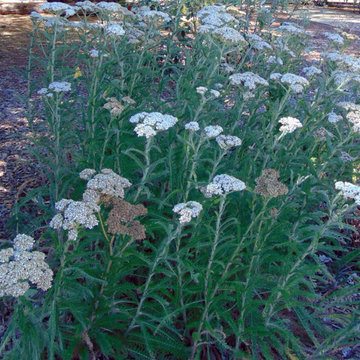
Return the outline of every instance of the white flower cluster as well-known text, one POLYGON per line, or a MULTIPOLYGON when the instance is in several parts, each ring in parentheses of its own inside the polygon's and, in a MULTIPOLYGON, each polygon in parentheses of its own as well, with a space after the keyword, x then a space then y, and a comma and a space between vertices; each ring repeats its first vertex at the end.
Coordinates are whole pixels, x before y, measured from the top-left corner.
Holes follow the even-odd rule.
POLYGON ((345 102, 340 102, 337 104, 338 106, 343 108, 348 111, 353 111, 360 112, 360 104, 356 104, 352 102, 348 102, 344 101, 345 102))
POLYGON ((194 121, 193 121, 191 122, 190 122, 186 124, 185 125, 185 129, 187 130, 194 131, 198 131, 200 128, 198 122, 194 121))
POLYGON ((360 133, 360 112, 358 111, 350 111, 346 116, 347 120, 353 125, 353 130, 356 132, 360 133))
POLYGON ((233 147, 241 146, 242 142, 241 139, 236 136, 226 135, 220 135, 216 137, 216 140, 221 149, 227 150, 233 147))
POLYGON ((227 14, 226 8, 222 5, 211 5, 209 6, 205 6, 197 13, 197 17, 201 20, 202 24, 210 25, 217 27, 221 27, 229 23, 238 23, 238 21, 235 17, 228 13, 227 14))
POLYGON ((170 22, 171 18, 167 13, 160 11, 155 10, 151 10, 149 6, 143 6, 137 9, 137 14, 138 18, 145 21, 148 20, 156 19, 157 20, 161 20, 165 22, 170 22))
POLYGON ((94 13, 99 10, 96 4, 88 0, 87 0, 85 1, 76 2, 76 6, 86 12, 94 13))
POLYGON ((339 86, 343 86, 348 83, 352 81, 360 82, 360 76, 357 74, 352 72, 340 70, 339 68, 331 73, 331 77, 333 78, 336 85, 339 86))
POLYGON ((293 35, 302 35, 311 36, 311 34, 306 31, 305 30, 304 28, 294 23, 285 22, 281 24, 278 29, 281 32, 286 32, 293 35))
POLYGON ((347 182, 346 182, 339 181, 335 183, 335 189, 342 191, 343 195, 348 198, 354 199, 357 205, 360 205, 360 186, 347 182))
POLYGON ((360 104, 357 104, 349 102, 341 102, 337 104, 337 105, 345 109, 345 110, 349 111, 346 117, 349 122, 352 123, 354 131, 360 133, 360 104))
POLYGON ((127 34, 128 44, 137 44, 144 40, 145 36, 145 32, 135 27, 133 23, 131 26, 128 23, 127 34))
POLYGON ((104 12, 123 12, 124 8, 124 7, 119 4, 120 3, 112 2, 105 2, 103 1, 96 4, 97 9, 98 9, 104 12))
POLYGON ((252 47, 257 50, 272 49, 272 47, 270 44, 263 40, 263 38, 256 34, 252 33, 251 34, 247 34, 247 38, 252 47))
POLYGON ((206 33, 218 35, 222 37, 225 41, 227 41, 235 43, 246 43, 246 41, 241 33, 233 28, 232 28, 228 26, 218 27, 211 25, 206 25, 208 24, 204 25, 200 25, 198 29, 199 33, 206 33))
POLYGON ((215 195, 223 195, 233 191, 241 191, 246 188, 245 183, 240 180, 232 176, 226 174, 222 174, 214 177, 213 181, 205 187, 203 191, 205 196, 209 198, 215 195))
POLYGON ((44 21, 43 20, 45 19, 42 15, 35 11, 32 11, 30 14, 30 18, 34 20, 44 21))
POLYGON ((63 229, 69 231, 68 235, 68 239, 75 241, 78 235, 78 227, 84 227, 88 229, 91 229, 98 225, 98 221, 93 212, 101 210, 97 205, 91 202, 79 201, 75 201, 67 199, 62 199, 55 204, 55 207, 58 212, 52 219, 49 224, 50 227, 54 229, 63 229))
POLYGON ((206 33, 220 36, 226 41, 234 43, 246 43, 246 41, 241 33, 229 25, 232 23, 236 24, 240 22, 233 16, 227 12, 224 6, 220 5, 212 5, 210 6, 205 6, 197 13, 197 17, 201 20, 201 24, 198 28, 199 33, 206 33))
POLYGON ((351 55, 341 54, 341 53, 337 51, 332 51, 334 52, 326 53, 321 53, 322 57, 331 61, 337 62, 340 65, 347 67, 352 71, 356 72, 360 71, 360 59, 351 55))
POLYGON ((196 218, 200 213, 202 209, 203 208, 201 204, 195 201, 189 201, 185 203, 180 203, 174 206, 173 211, 174 212, 180 215, 179 219, 180 223, 186 223, 190 222, 192 218, 196 218))
POLYGON ((344 40, 339 34, 326 32, 322 34, 330 40, 340 45, 342 45, 344 44, 344 40))
POLYGON ((55 81, 57 82, 52 82, 48 87, 48 89, 52 91, 57 93, 62 92, 67 92, 71 90, 71 85, 69 82, 61 81, 63 82, 59 82, 55 81))
POLYGON ((229 79, 231 80, 231 84, 236 85, 238 85, 242 84, 250 90, 252 90, 256 89, 257 84, 267 86, 269 85, 268 81, 267 81, 258 75, 253 73, 254 72, 246 72, 242 73, 237 73, 230 76, 229 79))
POLYGON ((65 17, 73 16, 76 12, 73 6, 60 2, 52 2, 50 3, 46 2, 42 4, 41 5, 41 9, 42 11, 51 13, 60 14, 65 13, 65 17))
MULTIPOLYGON (((103 195, 107 195, 113 197, 124 198, 124 189, 128 188, 132 185, 130 181, 120 176, 110 169, 102 169, 101 172, 90 179, 87 184, 87 189, 95 191, 99 194, 103 195)), ((89 178, 92 175, 88 175, 89 178)), ((84 169, 82 173, 85 171, 84 169)))
POLYGON ((141 135, 149 138, 156 135, 158 131, 168 130, 170 128, 175 125, 179 121, 176 117, 166 114, 162 114, 158 112, 146 113, 148 112, 142 112, 132 116, 129 121, 132 123, 136 123, 137 125, 134 130, 140 138, 141 135))
POLYGON ((48 88, 44 88, 40 89, 37 93, 40 95, 45 95, 49 97, 51 97, 53 94, 51 92, 59 93, 62 92, 66 92, 71 91, 71 84, 68 82, 62 81, 64 82, 58 82, 56 81, 49 84, 48 88))
POLYGON ((55 207, 58 212, 52 219, 49 226, 54 229, 62 229, 68 231, 68 240, 76 240, 78 236, 78 231, 79 227, 83 227, 91 229, 98 225, 98 221, 94 213, 100 210, 99 204, 101 195, 105 195, 113 197, 124 198, 124 189, 130 187, 131 183, 126 179, 116 174, 110 169, 103 169, 98 175, 94 169, 85 169, 78 175, 83 179, 88 180, 87 184, 87 188, 83 194, 83 201, 75 201, 67 199, 62 199, 55 204, 55 207))
POLYGON ((24 234, 20 234, 15 237, 13 248, 9 248, 0 250, 0 297, 7 296, 11 296, 18 297, 24 295, 26 291, 30 288, 29 282, 36 285, 36 287, 45 291, 50 288, 53 277, 53 272, 45 261, 45 254, 38 251, 31 251, 34 244, 34 239, 31 237, 24 234))
POLYGON ((214 138, 221 134, 223 132, 223 128, 221 126, 215 125, 216 126, 209 125, 211 126, 206 126, 204 129, 205 136, 208 138, 214 138))
POLYGON ((291 73, 287 73, 283 75, 282 76, 280 80, 283 83, 289 84, 291 89, 295 92, 300 94, 303 90, 304 86, 305 86, 309 85, 309 81, 305 78, 291 73))
POLYGON ((315 75, 320 74, 323 72, 320 69, 314 66, 309 66, 311 67, 304 67, 302 70, 302 72, 306 75, 304 76, 311 77, 315 75))
POLYGON ((335 123, 342 120, 344 118, 340 115, 338 115, 334 112, 332 110, 328 115, 328 121, 331 123, 335 123))
POLYGON ((246 41, 240 32, 230 27, 226 26, 223 27, 214 29, 213 32, 215 34, 221 36, 224 40, 236 43, 246 43, 246 41))
POLYGON ((302 125, 300 121, 296 118, 290 117, 284 117, 279 120, 280 125, 281 124, 282 124, 279 129, 282 133, 287 134, 294 132, 297 129, 302 127, 302 125))
POLYGON ((107 33, 110 35, 121 36, 125 34, 125 31, 122 26, 116 23, 114 23, 107 25, 105 28, 106 33, 107 33))
POLYGON ((85 12, 86 13, 92 13, 101 12, 109 14, 113 13, 133 16, 134 14, 125 7, 121 6, 119 3, 102 1, 98 3, 97 4, 87 0, 85 1, 77 2, 75 7, 77 11, 81 10, 85 12))

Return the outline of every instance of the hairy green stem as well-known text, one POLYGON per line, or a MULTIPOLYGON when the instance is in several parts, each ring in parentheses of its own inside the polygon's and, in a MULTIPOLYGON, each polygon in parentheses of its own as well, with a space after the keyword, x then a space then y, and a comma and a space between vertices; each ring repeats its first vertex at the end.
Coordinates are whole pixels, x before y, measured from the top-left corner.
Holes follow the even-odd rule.
POLYGON ((145 154, 144 153, 145 159, 145 168, 141 181, 140 185, 137 190, 137 192, 134 199, 134 202, 136 202, 138 198, 144 187, 150 168, 150 154, 152 138, 151 136, 150 138, 146 139, 145 154))
POLYGON ((191 355, 190 359, 194 360, 199 344, 201 337, 202 330, 205 321, 208 317, 208 312, 210 305, 212 301, 212 297, 209 293, 209 286, 211 269, 214 261, 216 251, 219 241, 220 232, 222 216, 225 209, 226 198, 226 194, 221 197, 216 222, 215 234, 213 242, 209 261, 207 266, 205 278, 204 283, 204 295, 205 307, 197 330, 198 336, 198 340, 195 341, 192 347, 191 355))
POLYGON ((151 268, 145 284, 143 293, 141 297, 135 314, 132 320, 125 333, 127 335, 138 325, 136 325, 138 318, 141 314, 143 305, 149 294, 149 287, 155 274, 155 271, 160 262, 164 259, 169 248, 170 244, 181 232, 182 228, 182 224, 179 223, 174 233, 168 235, 168 237, 164 240, 159 249, 158 253, 157 253, 151 268))

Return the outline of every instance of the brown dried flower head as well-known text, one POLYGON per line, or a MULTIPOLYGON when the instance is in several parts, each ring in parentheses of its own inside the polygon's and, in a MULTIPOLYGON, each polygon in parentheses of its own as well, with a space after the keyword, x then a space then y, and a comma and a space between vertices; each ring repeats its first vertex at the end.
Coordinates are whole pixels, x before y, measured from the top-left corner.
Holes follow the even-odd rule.
POLYGON ((110 210, 106 224, 108 227, 108 232, 111 234, 126 234, 132 237, 137 240, 145 239, 145 227, 138 221, 134 221, 135 218, 147 214, 147 209, 142 205, 135 205, 131 204, 120 198, 112 198, 107 201, 108 206, 112 206, 111 212, 110 210))
POLYGON ((119 116, 125 108, 121 103, 121 102, 116 99, 115 97, 110 97, 112 98, 106 98, 107 102, 108 101, 103 107, 108 110, 110 111, 111 115, 115 116, 119 116))
POLYGON ((280 175, 276 170, 272 169, 264 169, 261 174, 261 176, 255 179, 256 185, 255 189, 255 193, 260 194, 265 197, 276 197, 282 195, 288 194, 288 189, 286 185, 278 181, 280 175))

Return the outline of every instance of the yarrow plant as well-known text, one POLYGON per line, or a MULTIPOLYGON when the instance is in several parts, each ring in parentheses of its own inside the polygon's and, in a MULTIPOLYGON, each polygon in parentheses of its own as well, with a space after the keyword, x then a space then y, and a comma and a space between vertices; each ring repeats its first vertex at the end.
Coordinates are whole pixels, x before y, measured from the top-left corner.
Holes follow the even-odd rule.
POLYGON ((359 160, 360 104, 358 100, 360 60, 342 50, 350 41, 345 33, 324 33, 323 52, 318 60, 305 58, 313 39, 298 20, 284 22, 278 27, 274 21, 279 1, 269 6, 257 1, 223 2, 202 6, 202 1, 107 2, 47 3, 42 6, 47 15, 32 12, 27 84, 26 114, 31 131, 29 138, 41 186, 19 194, 9 227, 17 237, 3 240, 0 249, 0 305, 2 312, 0 359, 46 359, 290 359, 309 360, 341 358, 347 348, 355 359, 358 349, 359 262, 357 249, 360 198, 359 183, 359 160))

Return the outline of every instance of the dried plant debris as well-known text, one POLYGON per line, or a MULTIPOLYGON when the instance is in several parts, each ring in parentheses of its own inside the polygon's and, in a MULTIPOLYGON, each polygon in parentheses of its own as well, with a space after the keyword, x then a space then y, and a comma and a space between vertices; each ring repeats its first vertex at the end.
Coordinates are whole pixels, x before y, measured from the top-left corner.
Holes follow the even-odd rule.
POLYGON ((105 223, 108 227, 108 232, 111 234, 126 234, 130 236, 136 240, 141 240, 145 238, 145 227, 138 221, 133 219, 139 216, 146 215, 148 210, 141 204, 135 205, 131 204, 124 200, 119 198, 110 198, 107 202, 107 206, 112 206, 107 219, 105 223))

